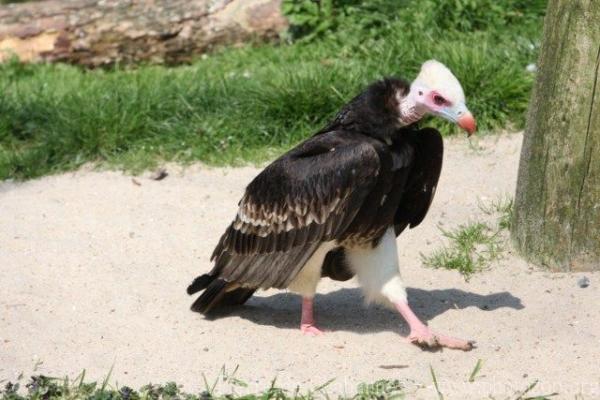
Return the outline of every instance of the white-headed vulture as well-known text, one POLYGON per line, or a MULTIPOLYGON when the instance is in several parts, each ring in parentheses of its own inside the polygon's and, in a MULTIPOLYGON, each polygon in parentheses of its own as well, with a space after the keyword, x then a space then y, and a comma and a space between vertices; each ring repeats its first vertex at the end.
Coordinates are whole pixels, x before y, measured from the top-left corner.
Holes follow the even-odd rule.
POLYGON ((222 236, 212 255, 214 266, 211 271, 196 278, 188 288, 189 295, 203 291, 191 309, 206 314, 220 308, 244 303, 257 289, 286 288, 302 296, 301 331, 310 335, 320 335, 313 316, 313 300, 318 282, 323 277, 345 281, 356 275, 368 300, 380 302, 398 310, 410 327, 409 341, 422 346, 471 349, 473 342, 434 333, 413 313, 408 303, 398 264, 396 237, 407 227, 413 228, 423 220, 432 201, 442 166, 443 146, 441 134, 433 128, 419 129, 415 124, 427 114, 439 116, 456 123, 471 135, 476 129, 475 120, 467 108, 462 87, 447 67, 433 59, 424 63, 417 78, 410 84, 404 80, 388 78, 374 83, 343 107, 330 124, 270 164, 247 186, 234 219, 222 236))

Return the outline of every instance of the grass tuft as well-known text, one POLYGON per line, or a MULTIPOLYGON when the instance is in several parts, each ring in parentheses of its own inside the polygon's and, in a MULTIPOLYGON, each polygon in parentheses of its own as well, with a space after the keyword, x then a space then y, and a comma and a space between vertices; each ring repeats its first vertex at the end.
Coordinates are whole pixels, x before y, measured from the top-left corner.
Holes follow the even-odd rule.
POLYGON ((536 381, 532 382, 526 389, 522 391, 517 393, 515 397, 515 400, 549 400, 550 398, 551 397, 558 396, 558 393, 553 393, 545 395, 539 395, 529 396, 525 396, 536 387, 538 383, 537 379, 536 381))
POLYGON ((487 224, 480 222, 477 222, 466 225, 460 225, 458 228, 448 231, 441 229, 443 236, 449 240, 449 244, 435 251, 430 255, 421 255, 424 264, 434 268, 443 268, 457 271, 463 275, 467 281, 475 273, 485 268, 488 263, 499 258, 502 248, 498 232, 491 229, 487 224))
POLYGON ((500 230, 508 230, 510 229, 513 213, 513 201, 512 197, 504 196, 491 201, 489 204, 485 204, 481 203, 479 206, 480 210, 489 216, 496 215, 498 228, 500 230))
POLYGON ((461 225, 457 228, 447 231, 440 228, 444 237, 448 238, 449 244, 435 251, 429 255, 421 255, 422 260, 425 265, 435 268, 442 268, 459 271, 467 281, 473 274, 486 268, 492 262, 500 258, 506 245, 506 233, 510 228, 513 210, 513 198, 504 195, 488 203, 480 203, 479 208, 485 215, 496 218, 496 222, 492 224, 481 222, 476 222, 465 225, 461 225))
POLYGON ((402 399, 406 396, 403 391, 404 387, 398 380, 379 380, 371 384, 360 384, 358 387, 358 393, 351 398, 360 400, 377 399, 385 399, 389 400, 396 399, 402 399))

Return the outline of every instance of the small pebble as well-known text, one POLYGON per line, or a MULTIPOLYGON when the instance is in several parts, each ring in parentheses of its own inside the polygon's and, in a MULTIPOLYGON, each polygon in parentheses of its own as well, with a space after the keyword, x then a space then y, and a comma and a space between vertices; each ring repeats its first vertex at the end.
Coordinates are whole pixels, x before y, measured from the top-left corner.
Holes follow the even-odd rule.
POLYGON ((167 171, 163 168, 161 168, 157 170, 152 174, 151 173, 150 179, 154 180, 159 181, 163 179, 168 176, 168 175, 167 171))
POLYGON ((588 277, 584 276, 580 278, 579 278, 577 282, 578 286, 581 288, 586 288, 590 285, 590 281, 588 277))

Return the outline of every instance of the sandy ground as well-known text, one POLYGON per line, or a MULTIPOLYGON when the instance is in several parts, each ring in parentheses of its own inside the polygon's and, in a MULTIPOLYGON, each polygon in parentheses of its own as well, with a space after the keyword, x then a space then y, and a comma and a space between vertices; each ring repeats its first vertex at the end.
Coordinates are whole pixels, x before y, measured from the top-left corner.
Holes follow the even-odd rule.
POLYGON ((228 372, 240 365, 236 376, 250 385, 236 390, 242 393, 266 388, 275 376, 279 386, 312 388, 334 378, 327 391, 340 394, 353 392, 357 384, 384 378, 401 379, 412 398, 435 398, 429 366, 435 369, 441 391, 450 399, 462 399, 510 396, 539 379, 535 394, 560 393, 560 398, 600 398, 600 274, 587 273, 592 285, 582 290, 576 283, 581 274, 553 274, 535 269, 509 254, 489 270, 466 282, 457 273, 429 269, 421 265, 419 253, 428 253, 443 243, 438 226, 447 228, 485 217, 478 205, 514 192, 521 135, 486 137, 473 148, 463 139, 448 141, 443 173, 432 209, 422 226, 399 237, 399 256, 410 300, 419 315, 437 330, 476 340, 479 347, 468 353, 456 351, 425 352, 403 341, 406 328, 398 315, 385 309, 364 306, 355 281, 340 284, 325 280, 320 286, 316 313, 321 326, 331 332, 320 338, 303 337, 299 332, 299 299, 293 294, 275 291, 264 292, 226 318, 210 321, 187 310, 192 300, 184 292, 192 278, 210 268, 208 256, 233 215, 245 184, 259 171, 255 168, 213 169, 198 165, 183 169, 170 166, 170 176, 159 182, 143 176, 134 179, 121 173, 81 171, 17 184, 6 182, 0 184, 0 379, 15 379, 20 372, 73 377, 86 368, 88 377, 102 379, 113 365, 112 381, 136 387, 146 383, 175 380, 191 392, 203 387, 202 374, 213 380, 223 365, 228 372), (466 382, 478 359, 484 360, 480 375, 473 384, 466 382))

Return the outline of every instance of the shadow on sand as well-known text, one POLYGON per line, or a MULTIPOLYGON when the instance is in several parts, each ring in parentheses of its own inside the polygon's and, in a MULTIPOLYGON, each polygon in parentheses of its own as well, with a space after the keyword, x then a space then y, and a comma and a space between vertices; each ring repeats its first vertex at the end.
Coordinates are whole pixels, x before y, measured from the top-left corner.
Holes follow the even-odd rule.
MULTIPOLYGON (((369 333, 387 331, 399 331, 400 323, 400 333, 409 333, 402 322, 402 318, 393 311, 381 306, 365 306, 360 288, 345 288, 327 294, 317 295, 315 299, 317 320, 323 329, 333 331, 349 331, 357 333, 369 333)), ((415 312, 422 320, 427 321, 451 309, 464 309, 470 307, 476 307, 482 310, 491 311, 501 308, 524 309, 521 300, 508 292, 502 292, 486 295, 482 295, 457 289, 427 290, 407 288, 409 301, 415 312)), ((280 328, 295 328, 299 325, 300 313, 300 297, 289 293, 280 293, 267 297, 253 297, 243 306, 231 309, 229 313, 215 316, 217 318, 225 318, 235 316, 249 320, 257 324, 273 326, 280 328)))

